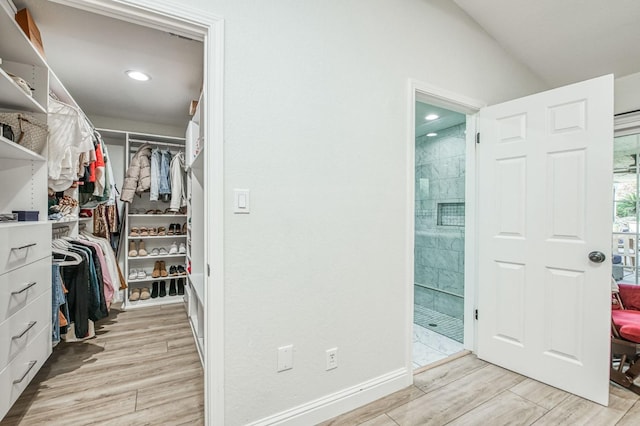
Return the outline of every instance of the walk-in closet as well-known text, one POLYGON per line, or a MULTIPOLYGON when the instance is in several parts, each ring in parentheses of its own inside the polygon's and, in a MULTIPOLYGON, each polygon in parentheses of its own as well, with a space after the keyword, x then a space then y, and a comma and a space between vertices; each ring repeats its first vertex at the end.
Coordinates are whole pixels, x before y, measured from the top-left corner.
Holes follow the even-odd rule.
POLYGON ((0 424, 86 424, 94 417, 120 424, 177 419, 195 424, 204 423, 205 282, 206 248, 205 239, 205 90, 203 42, 187 36, 53 2, 37 0, 0 0, 0 259, 0 424))

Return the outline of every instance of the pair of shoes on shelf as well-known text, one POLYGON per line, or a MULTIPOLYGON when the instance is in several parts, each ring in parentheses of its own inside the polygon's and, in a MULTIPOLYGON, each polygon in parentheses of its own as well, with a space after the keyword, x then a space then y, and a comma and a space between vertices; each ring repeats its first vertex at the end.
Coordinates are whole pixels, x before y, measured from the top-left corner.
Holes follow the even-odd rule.
POLYGON ((180 235, 180 225, 177 223, 171 223, 169 226, 167 233, 167 235, 180 235))
POLYGON ((132 289, 129 298, 130 301, 146 300, 150 298, 151 296, 149 292, 149 289, 145 287, 141 288, 136 288, 132 289))
POLYGON ((147 275, 145 271, 142 269, 131 269, 129 273, 129 280, 141 280, 146 279, 147 275))
POLYGON ((159 247, 161 248, 153 248, 151 251, 150 255, 153 256, 163 256, 168 254, 167 250, 163 247, 159 247))
POLYGON ((186 247, 184 243, 180 243, 179 246, 174 241, 170 247, 169 254, 186 254, 186 247))
POLYGON ((166 283, 163 279, 162 281, 157 281, 152 283, 152 285, 151 298, 164 297, 165 297, 167 293, 166 288, 166 283))
MULTIPOLYGON (((175 279, 171 279, 170 281, 168 294, 171 296, 180 295, 184 295, 184 278, 178 278, 177 280, 175 279)), ((160 282, 164 284, 164 281, 160 282)))
POLYGON ((156 261, 154 265, 154 268, 152 274, 152 278, 167 277, 168 273, 166 269, 165 261, 156 261))
POLYGON ((148 253, 145 248, 145 244, 144 241, 140 240, 137 244, 135 241, 130 241, 129 246, 129 254, 128 252, 129 257, 136 257, 141 256, 143 257, 148 255, 148 253))
POLYGON ((169 269, 169 276, 171 276, 186 275, 186 271, 183 265, 171 265, 169 269))
POLYGON ((157 230, 158 231, 157 234, 159 236, 165 236, 166 234, 166 228, 163 226, 159 226, 157 230))

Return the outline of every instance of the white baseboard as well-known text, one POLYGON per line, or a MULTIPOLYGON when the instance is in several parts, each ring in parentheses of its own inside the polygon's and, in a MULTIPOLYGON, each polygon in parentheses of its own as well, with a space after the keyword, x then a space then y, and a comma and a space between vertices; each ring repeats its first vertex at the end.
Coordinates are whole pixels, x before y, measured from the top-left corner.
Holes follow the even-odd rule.
POLYGON ((248 426, 266 426, 271 425, 306 426, 324 421, 369 403, 413 384, 413 376, 412 371, 401 368, 357 385, 275 414, 248 424, 248 426))

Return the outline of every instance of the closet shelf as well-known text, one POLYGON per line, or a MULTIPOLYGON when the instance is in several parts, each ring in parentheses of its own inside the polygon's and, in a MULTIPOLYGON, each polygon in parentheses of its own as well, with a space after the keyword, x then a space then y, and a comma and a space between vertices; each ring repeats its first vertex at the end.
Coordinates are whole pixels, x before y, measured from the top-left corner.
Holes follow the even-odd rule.
POLYGON ((174 296, 168 296, 155 298, 152 298, 145 300, 129 301, 127 304, 127 310, 130 309, 140 308, 152 306, 157 306, 171 304, 180 303, 184 303, 184 295, 178 295, 174 296))
POLYGON ((36 101, 33 97, 26 94, 1 67, 0 69, 0 93, 2 93, 2 99, 0 102, 0 107, 7 109, 13 109, 37 113, 46 114, 47 112, 45 108, 36 101))
POLYGON ((132 217, 157 218, 178 217, 185 217, 188 215, 184 214, 130 214, 127 216, 132 217))
POLYGON ((45 223, 48 221, 9 221, 5 222, 0 222, 0 228, 7 227, 25 226, 25 227, 29 226, 33 226, 33 224, 41 223, 45 223))
POLYGON ((155 236, 128 236, 127 238, 130 240, 137 240, 141 239, 145 240, 164 239, 168 239, 172 238, 176 239, 177 238, 181 239, 187 237, 187 235, 182 234, 180 235, 175 235, 155 236))
POLYGON ((76 216, 72 216, 74 217, 64 217, 60 219, 56 220, 50 220, 48 221, 54 225, 59 224, 71 223, 74 222, 78 222, 79 218, 76 216))
MULTIPOLYGON (((20 63, 33 65, 45 68, 48 66, 44 58, 33 46, 15 20, 13 11, 8 10, 0 13, 0 39, 3 43, 3 59, 20 63)), ((8 6, 4 6, 6 10, 8 6)))
POLYGON ((203 305, 204 303, 204 275, 200 273, 192 274, 188 275, 191 284, 193 289, 196 296, 203 305))
POLYGON ((161 281, 168 281, 172 279, 185 278, 188 276, 183 274, 184 275, 171 276, 154 278, 150 277, 143 279, 127 280, 128 284, 144 283, 148 282, 161 281))
POLYGON ((21 160, 30 160, 44 162, 46 161, 46 158, 26 148, 19 145, 4 137, 0 136, 0 158, 6 159, 21 160))
POLYGON ((162 260, 168 258, 175 258, 186 257, 186 254, 165 254, 167 255, 149 256, 142 256, 128 257, 128 260, 144 260, 153 259, 162 260))

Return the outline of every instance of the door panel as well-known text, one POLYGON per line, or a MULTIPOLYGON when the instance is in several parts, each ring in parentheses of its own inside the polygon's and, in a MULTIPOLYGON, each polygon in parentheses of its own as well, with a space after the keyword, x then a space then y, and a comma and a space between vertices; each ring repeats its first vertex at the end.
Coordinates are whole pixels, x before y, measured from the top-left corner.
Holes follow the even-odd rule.
POLYGON ((589 261, 587 255, 594 250, 609 253, 611 222, 613 116, 613 76, 606 76, 482 109, 479 115, 481 142, 478 146, 479 241, 478 354, 481 358, 535 379, 605 405, 608 401, 608 394, 611 261, 596 264, 589 261))

